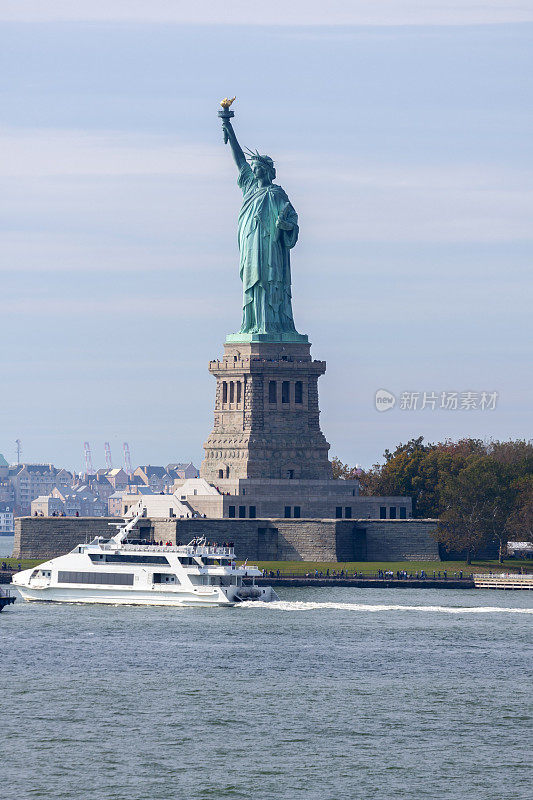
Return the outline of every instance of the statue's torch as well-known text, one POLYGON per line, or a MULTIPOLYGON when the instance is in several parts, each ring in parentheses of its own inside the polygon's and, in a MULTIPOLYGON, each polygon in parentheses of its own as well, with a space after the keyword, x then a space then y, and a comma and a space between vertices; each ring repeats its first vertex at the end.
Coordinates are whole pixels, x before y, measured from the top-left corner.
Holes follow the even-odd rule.
MULTIPOLYGON (((231 110, 230 107, 236 98, 235 96, 231 99, 226 98, 220 102, 222 108, 218 110, 218 115, 223 121, 229 121, 234 115, 234 111, 231 110)), ((224 143, 227 144, 228 140, 228 136, 226 131, 224 129, 224 143)))

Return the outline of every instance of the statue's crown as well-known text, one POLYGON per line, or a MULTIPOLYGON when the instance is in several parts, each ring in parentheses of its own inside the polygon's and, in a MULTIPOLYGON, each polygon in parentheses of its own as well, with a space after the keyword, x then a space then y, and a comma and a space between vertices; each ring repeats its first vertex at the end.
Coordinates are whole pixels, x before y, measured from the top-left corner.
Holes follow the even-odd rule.
POLYGON ((274 167, 274 161, 270 156, 261 154, 257 151, 252 151, 246 148, 247 152, 246 151, 246 156, 249 161, 255 160, 260 162, 269 167, 274 167))

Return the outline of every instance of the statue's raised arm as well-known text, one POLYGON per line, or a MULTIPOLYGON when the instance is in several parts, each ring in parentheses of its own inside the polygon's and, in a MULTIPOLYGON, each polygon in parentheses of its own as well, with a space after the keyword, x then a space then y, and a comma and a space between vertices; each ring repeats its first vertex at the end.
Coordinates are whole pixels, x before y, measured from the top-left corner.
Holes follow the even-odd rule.
POLYGON ((230 99, 226 97, 220 103, 221 108, 218 113, 221 119, 225 145, 229 142, 233 155, 235 161, 239 170, 246 164, 246 158, 243 151, 238 142, 230 120, 234 116, 234 112, 230 108, 236 97, 230 99))
POLYGON ((223 121, 222 125, 223 131, 225 135, 225 139, 230 145, 234 159, 239 170, 247 162, 243 151, 237 140, 233 127, 229 119, 223 121))

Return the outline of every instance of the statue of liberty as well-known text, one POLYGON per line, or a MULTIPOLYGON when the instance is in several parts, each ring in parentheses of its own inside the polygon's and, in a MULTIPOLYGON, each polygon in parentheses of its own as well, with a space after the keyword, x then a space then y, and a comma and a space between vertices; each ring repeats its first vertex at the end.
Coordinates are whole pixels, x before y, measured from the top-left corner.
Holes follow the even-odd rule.
POLYGON ((263 334, 262 339, 293 341, 308 340, 296 332, 292 312, 291 291, 290 251, 298 240, 298 216, 283 188, 273 182, 276 172, 272 158, 248 151, 249 163, 237 139, 230 120, 234 113, 228 110, 232 102, 225 99, 221 104, 224 110, 219 112, 222 122, 225 142, 229 142, 239 172, 237 182, 243 194, 243 201, 238 220, 238 240, 240 255, 240 275, 243 285, 243 317, 239 334, 230 336, 228 340, 245 340, 245 335, 263 334))

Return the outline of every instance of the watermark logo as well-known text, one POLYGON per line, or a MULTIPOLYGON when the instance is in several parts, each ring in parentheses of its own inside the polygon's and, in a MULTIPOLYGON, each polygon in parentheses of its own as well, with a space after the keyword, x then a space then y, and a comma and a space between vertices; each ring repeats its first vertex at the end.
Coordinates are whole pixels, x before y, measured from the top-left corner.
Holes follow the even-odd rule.
MULTIPOLYGON (((495 411, 499 396, 497 391, 469 391, 403 391, 399 393, 398 409, 402 411, 436 410, 457 411, 495 411)), ((375 394, 375 406, 377 411, 382 412, 392 409, 396 403, 395 395, 384 389, 378 389, 375 394)))
POLYGON ((396 399, 394 395, 390 392, 384 389, 378 389, 375 394, 375 406, 377 411, 382 412, 392 409, 396 403, 396 399))

